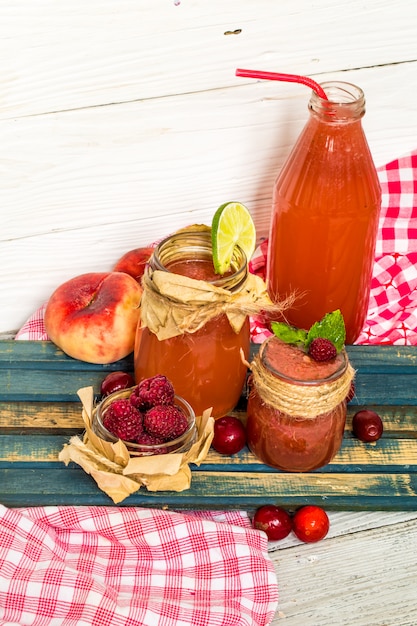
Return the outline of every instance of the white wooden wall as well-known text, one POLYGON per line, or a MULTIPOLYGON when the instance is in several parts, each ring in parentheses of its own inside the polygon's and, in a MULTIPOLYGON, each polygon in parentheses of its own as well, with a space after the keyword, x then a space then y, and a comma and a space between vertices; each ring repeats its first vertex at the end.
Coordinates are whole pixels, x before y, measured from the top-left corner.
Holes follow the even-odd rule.
POLYGON ((209 223, 217 206, 233 198, 245 202, 254 216, 259 238, 267 236, 273 181, 307 117, 308 88, 299 85, 262 82, 234 77, 237 67, 306 74, 320 81, 331 79, 351 81, 362 87, 368 100, 364 125, 377 166, 383 164, 417 147, 417 2, 411 0, 139 0, 0 0, 0 332, 17 329, 60 283, 82 272, 108 270, 125 251, 147 244, 190 222, 209 223))

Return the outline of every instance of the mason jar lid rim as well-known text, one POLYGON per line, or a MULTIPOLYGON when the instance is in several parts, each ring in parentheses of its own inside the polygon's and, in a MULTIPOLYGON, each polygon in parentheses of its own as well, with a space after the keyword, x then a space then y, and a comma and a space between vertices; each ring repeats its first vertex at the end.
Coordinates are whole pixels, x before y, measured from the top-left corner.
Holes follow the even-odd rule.
POLYGON ((348 360, 346 352, 344 348, 341 352, 343 359, 336 371, 328 377, 311 380, 300 379, 284 374, 278 370, 269 363, 267 355, 265 352, 270 342, 276 340, 276 337, 271 337, 265 341, 261 347, 260 354, 260 359, 263 366, 276 377, 286 382, 297 385, 308 386, 317 386, 331 382, 342 376, 348 367, 348 360))
MULTIPOLYGON (((201 229, 201 230, 180 231, 167 236, 158 243, 153 252, 151 259, 152 266, 152 258, 156 264, 158 269, 168 272, 170 271, 159 258, 155 262, 155 255, 159 255, 165 245, 175 238, 190 240, 190 248, 199 248, 191 243, 193 239, 197 242, 199 240, 206 243, 210 243, 210 253, 211 251, 211 234, 210 230, 201 229)), ((231 281, 238 281, 233 284, 232 291, 238 288, 243 284, 246 279, 248 268, 248 260, 245 251, 236 243, 234 247, 241 256, 241 261, 238 267, 234 267, 232 274, 221 275, 217 278, 213 280, 206 280, 206 282, 218 287, 222 287, 231 281)))
MULTIPOLYGON (((181 396, 175 395, 175 401, 179 401, 189 413, 187 417, 189 423, 186 431, 176 439, 159 444, 139 444, 132 442, 123 442, 133 449, 137 448, 145 452, 154 450, 162 447, 166 447, 170 448, 179 443, 186 438, 196 426, 195 413, 191 405, 181 396)), ((96 419, 98 420, 100 427, 116 441, 119 439, 109 431, 104 425, 101 414, 114 399, 122 397, 128 397, 135 387, 120 390, 103 398, 98 404, 96 408, 96 419)))

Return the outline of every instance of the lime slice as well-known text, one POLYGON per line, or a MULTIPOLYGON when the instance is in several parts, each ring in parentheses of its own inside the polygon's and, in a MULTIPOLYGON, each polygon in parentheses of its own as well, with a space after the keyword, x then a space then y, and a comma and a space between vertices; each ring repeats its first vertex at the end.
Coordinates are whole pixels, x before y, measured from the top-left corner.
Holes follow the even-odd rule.
POLYGON ((217 274, 224 274, 230 267, 234 249, 237 244, 245 252, 248 262, 255 251, 256 239, 256 229, 252 218, 247 208, 242 204, 238 202, 229 202, 220 206, 217 210, 213 218, 211 231, 213 259, 214 269, 217 274))

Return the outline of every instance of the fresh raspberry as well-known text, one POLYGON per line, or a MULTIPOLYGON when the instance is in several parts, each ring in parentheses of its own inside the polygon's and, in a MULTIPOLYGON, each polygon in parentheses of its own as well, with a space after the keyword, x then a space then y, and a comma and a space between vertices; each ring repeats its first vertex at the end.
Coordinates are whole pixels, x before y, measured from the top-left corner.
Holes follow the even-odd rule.
POLYGON ((337 355, 337 350, 335 346, 329 339, 321 338, 314 338, 309 347, 308 352, 309 356, 313 358, 316 361, 322 362, 327 361, 334 359, 337 355))
MULTIPOLYGON (((145 446, 160 446, 152 450, 153 454, 165 454, 168 452, 167 448, 163 444, 165 443, 163 439, 153 436, 146 432, 144 432, 137 438, 136 443, 145 446)), ((139 451, 145 452, 149 451, 145 448, 139 448, 139 451)))
POLYGON ((185 416, 179 408, 173 405, 158 405, 150 409, 145 413, 143 423, 145 430, 150 434, 154 436, 163 438, 166 441, 172 440, 178 436, 184 423, 183 419, 185 416))
POLYGON ((188 427, 188 421, 187 417, 183 412, 179 410, 178 413, 177 423, 175 428, 171 436, 171 439, 175 439, 179 437, 184 434, 188 427))
POLYGON ((145 431, 143 431, 136 440, 136 443, 142 445, 159 445, 165 443, 165 442, 162 438, 151 435, 145 431))
POLYGON ((110 404, 104 416, 103 421, 105 428, 115 436, 125 441, 135 441, 143 431, 143 417, 139 410, 132 406, 128 398, 123 398, 114 401, 110 404))
POLYGON ((153 407, 159 405, 173 405, 175 392, 172 383, 164 376, 159 374, 152 377, 145 379, 138 384, 132 392, 130 399, 133 406, 144 412, 153 407))

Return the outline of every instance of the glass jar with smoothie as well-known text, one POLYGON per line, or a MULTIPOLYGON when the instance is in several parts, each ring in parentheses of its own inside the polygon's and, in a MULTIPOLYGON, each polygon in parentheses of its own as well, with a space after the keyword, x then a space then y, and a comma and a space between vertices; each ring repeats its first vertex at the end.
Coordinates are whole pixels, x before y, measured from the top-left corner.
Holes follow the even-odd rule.
POLYGON ((297 296, 292 307, 286 310, 285 317, 289 323, 300 328, 307 328, 322 317, 326 311, 341 309, 346 325, 346 343, 353 343, 358 337, 366 319, 381 199, 379 180, 362 126, 361 120, 365 112, 365 99, 363 91, 357 86, 343 82, 327 82, 322 84, 327 100, 313 91, 309 104, 309 119, 275 182, 269 242, 267 274, 268 291, 272 299, 283 299, 293 293, 297 296))
POLYGON ((144 290, 142 306, 142 322, 138 328, 134 353, 135 377, 137 382, 160 373, 168 377, 172 382, 177 393, 188 401, 197 416, 212 406, 212 416, 219 417, 226 414, 235 407, 242 393, 247 373, 247 366, 244 362, 248 357, 250 344, 249 319, 243 308, 239 311, 239 299, 244 297, 248 276, 247 260, 243 251, 236 245, 229 271, 220 276, 214 273, 210 228, 201 230, 180 231, 163 240, 155 249, 144 279, 144 290))
POLYGON ((346 418, 347 405, 346 400, 353 376, 353 371, 344 348, 334 359, 324 362, 317 362, 298 346, 286 343, 273 335, 263 343, 251 366, 252 370, 247 409, 247 438, 250 449, 262 462, 278 469, 291 472, 308 472, 322 467, 331 461, 341 447, 346 418))

